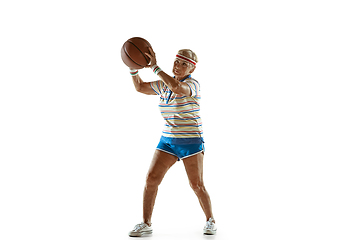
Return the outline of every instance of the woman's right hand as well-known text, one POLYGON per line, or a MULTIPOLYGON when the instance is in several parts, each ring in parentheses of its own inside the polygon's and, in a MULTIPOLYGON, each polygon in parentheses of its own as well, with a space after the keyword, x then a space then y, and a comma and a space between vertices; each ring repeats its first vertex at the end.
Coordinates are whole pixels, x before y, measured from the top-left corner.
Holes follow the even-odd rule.
POLYGON ((150 54, 146 53, 145 54, 146 56, 150 58, 150 62, 149 65, 145 66, 145 68, 150 68, 155 65, 156 65, 157 61, 156 62, 156 57, 155 53, 152 48, 149 47, 150 54))

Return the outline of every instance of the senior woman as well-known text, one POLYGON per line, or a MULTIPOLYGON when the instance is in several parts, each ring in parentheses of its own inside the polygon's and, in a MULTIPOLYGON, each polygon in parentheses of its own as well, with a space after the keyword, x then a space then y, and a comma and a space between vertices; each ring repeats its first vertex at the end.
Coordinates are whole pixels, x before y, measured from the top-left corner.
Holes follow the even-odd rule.
POLYGON ((151 54, 146 54, 151 60, 149 66, 153 71, 161 80, 150 82, 143 82, 139 75, 137 70, 130 69, 134 85, 138 92, 149 95, 160 95, 160 100, 159 107, 162 115, 165 121, 165 126, 159 143, 156 149, 149 169, 147 174, 143 197, 143 222, 135 226, 133 230, 129 232, 129 236, 136 237, 152 233, 151 222, 151 218, 158 188, 164 176, 171 166, 178 160, 182 160, 184 164, 188 177, 190 185, 194 191, 206 216, 206 223, 202 233, 207 234, 215 234, 217 229, 215 225, 215 221, 213 216, 210 198, 204 186, 203 177, 204 142, 202 136, 202 122, 199 114, 200 110, 199 99, 200 101, 200 86, 198 82, 190 76, 196 68, 197 58, 195 53, 189 49, 184 49, 179 51, 174 62, 173 69, 174 78, 160 69, 157 65, 155 54, 151 48, 149 48, 151 54))

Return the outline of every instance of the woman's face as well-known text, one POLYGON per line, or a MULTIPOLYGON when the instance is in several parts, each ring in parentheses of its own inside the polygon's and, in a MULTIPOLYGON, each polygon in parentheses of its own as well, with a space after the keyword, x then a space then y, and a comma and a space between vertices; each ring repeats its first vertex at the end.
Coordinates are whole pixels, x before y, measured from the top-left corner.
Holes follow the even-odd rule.
POLYGON ((173 68, 173 72, 175 76, 176 77, 180 79, 181 79, 187 76, 192 73, 195 69, 195 68, 192 64, 188 62, 177 58, 178 59, 175 59, 173 68))

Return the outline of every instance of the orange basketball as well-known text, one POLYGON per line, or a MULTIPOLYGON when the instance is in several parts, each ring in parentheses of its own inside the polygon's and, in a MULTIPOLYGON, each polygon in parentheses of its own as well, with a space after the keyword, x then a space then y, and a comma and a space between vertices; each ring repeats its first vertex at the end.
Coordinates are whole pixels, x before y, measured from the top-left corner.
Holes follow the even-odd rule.
POLYGON ((151 48, 151 47, 150 43, 146 40, 142 38, 138 37, 134 37, 129 39, 123 44, 121 51, 121 57, 123 61, 129 68, 136 69, 141 69, 148 65, 150 63, 150 59, 144 54, 146 53, 150 54, 149 47, 151 48))

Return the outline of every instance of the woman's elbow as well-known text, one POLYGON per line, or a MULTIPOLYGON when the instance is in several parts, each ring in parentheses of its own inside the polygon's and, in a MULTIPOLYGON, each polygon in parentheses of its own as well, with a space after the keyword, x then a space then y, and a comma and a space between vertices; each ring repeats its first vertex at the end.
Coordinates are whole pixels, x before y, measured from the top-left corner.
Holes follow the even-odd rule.
POLYGON ((141 92, 141 86, 136 86, 135 88, 137 92, 141 92))
POLYGON ((141 92, 142 93, 144 88, 143 85, 144 84, 138 83, 140 84, 137 84, 136 83, 135 88, 137 92, 141 92))

